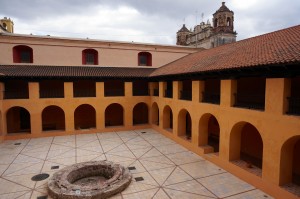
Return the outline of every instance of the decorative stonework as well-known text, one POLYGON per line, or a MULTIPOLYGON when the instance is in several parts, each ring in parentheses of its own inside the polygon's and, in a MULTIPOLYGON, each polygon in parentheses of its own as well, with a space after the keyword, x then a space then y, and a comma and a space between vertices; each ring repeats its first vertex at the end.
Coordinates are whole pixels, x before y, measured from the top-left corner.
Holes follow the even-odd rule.
POLYGON ((132 176, 128 169, 118 164, 108 161, 94 161, 90 162, 86 162, 72 165, 68 167, 64 168, 57 172, 49 179, 48 184, 48 192, 51 197, 55 199, 104 199, 121 192, 131 183, 132 176))

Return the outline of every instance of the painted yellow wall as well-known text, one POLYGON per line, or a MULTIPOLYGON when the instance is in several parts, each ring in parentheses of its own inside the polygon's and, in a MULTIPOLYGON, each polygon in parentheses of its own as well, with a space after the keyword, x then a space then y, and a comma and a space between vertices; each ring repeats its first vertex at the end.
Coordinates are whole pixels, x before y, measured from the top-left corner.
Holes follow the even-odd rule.
MULTIPOLYGON (((165 82, 159 82, 159 97, 152 96, 136 97, 132 96, 132 82, 125 82, 125 97, 104 97, 104 82, 96 82, 96 97, 88 98, 73 98, 73 82, 64 82, 65 99, 38 99, 39 84, 36 82, 29 83, 30 99, 24 100, 1 100, 2 124, 1 122, 2 132, 6 132, 6 119, 5 115, 9 108, 16 106, 20 106, 25 108, 31 113, 31 134, 4 135, 4 139, 13 139, 72 134, 77 133, 89 133, 105 131, 121 130, 152 127, 180 144, 229 171, 257 187, 278 198, 295 198, 295 196, 285 191, 278 186, 289 178, 282 175, 281 167, 289 167, 287 163, 281 163, 281 150, 283 145, 292 138, 300 135, 300 116, 285 115, 286 95, 288 95, 289 81, 283 78, 276 78, 272 79, 266 79, 265 111, 252 110, 232 107, 234 100, 234 93, 237 87, 237 80, 221 80, 221 100, 220 105, 217 105, 201 102, 201 92, 204 86, 204 81, 193 81, 192 86, 193 94, 192 101, 180 100, 178 98, 182 83, 179 81, 173 81, 173 99, 163 97, 165 86, 165 82), (231 163, 230 160, 239 155, 239 144, 232 142, 239 140, 231 135, 238 135, 238 130, 242 128, 247 122, 252 125, 258 130, 263 142, 263 158, 262 175, 261 177, 251 174, 231 163), (41 113, 44 108, 51 105, 55 105, 60 107, 65 111, 66 131, 57 132, 42 132, 41 127, 41 113), (201 142, 206 137, 202 132, 204 128, 199 123, 200 119, 206 114, 210 114, 214 116, 218 122, 220 127, 220 150, 218 154, 207 154, 213 150, 201 142), (94 107, 96 111, 96 128, 89 131, 84 131, 76 130, 74 126, 74 111, 80 104, 88 104, 94 107), (148 119, 153 123, 152 114, 157 114, 157 108, 152 110, 153 104, 157 104, 159 115, 159 127, 155 124, 148 124, 139 126, 133 126, 133 110, 134 106, 142 101, 147 104, 149 112, 148 119), (105 124, 104 115, 106 107, 113 103, 118 103, 122 105, 124 109, 124 126, 105 128, 105 124), (180 122, 178 116, 181 110, 186 110, 190 114, 192 122, 192 139, 191 141, 179 136, 180 122), (164 121, 163 110, 166 105, 170 107, 173 113, 173 131, 171 132, 163 128, 164 121)), ((150 83, 149 88, 157 87, 157 83, 150 83)), ((3 89, 3 83, 0 87, 3 89)))
POLYGON ((115 42, 111 42, 91 40, 80 40, 62 39, 51 37, 42 37, 10 35, 12 36, 4 35, 0 35, 0 46, 1 44, 0 55, 1 59, 0 64, 13 64, 13 54, 12 50, 15 45, 27 45, 33 49, 33 65, 42 65, 73 66, 82 66, 82 52, 84 49, 91 48, 98 51, 99 66, 133 67, 138 67, 138 53, 144 51, 152 53, 152 67, 159 67, 189 54, 197 51, 196 49, 187 47, 173 46, 169 46, 146 44, 127 43, 115 42))

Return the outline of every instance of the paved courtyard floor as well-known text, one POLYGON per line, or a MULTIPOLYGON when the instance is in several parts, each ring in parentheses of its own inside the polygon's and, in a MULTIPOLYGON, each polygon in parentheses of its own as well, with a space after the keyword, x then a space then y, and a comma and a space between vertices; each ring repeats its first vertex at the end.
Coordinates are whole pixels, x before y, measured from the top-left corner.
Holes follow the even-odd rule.
POLYGON ((151 129, 145 129, 143 130, 76 135, 6 141, 0 144, 0 199, 42 199, 47 198, 47 179, 42 181, 32 181, 31 178, 35 175, 41 173, 47 173, 51 176, 56 171, 66 166, 76 163, 87 161, 107 160, 121 163, 123 165, 132 169, 133 179, 130 185, 126 190, 111 198, 116 199, 201 199, 217 198, 238 199, 246 199, 273 198, 263 192, 248 184, 229 173, 179 145, 167 138, 151 129), (135 181, 139 177, 143 177, 143 181, 135 181))

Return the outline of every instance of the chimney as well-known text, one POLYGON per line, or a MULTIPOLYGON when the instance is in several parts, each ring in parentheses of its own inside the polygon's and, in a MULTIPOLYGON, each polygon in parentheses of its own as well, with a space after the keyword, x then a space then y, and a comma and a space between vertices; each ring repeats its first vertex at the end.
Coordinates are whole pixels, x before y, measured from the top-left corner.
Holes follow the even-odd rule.
POLYGON ((222 6, 225 6, 225 2, 222 2, 222 6))

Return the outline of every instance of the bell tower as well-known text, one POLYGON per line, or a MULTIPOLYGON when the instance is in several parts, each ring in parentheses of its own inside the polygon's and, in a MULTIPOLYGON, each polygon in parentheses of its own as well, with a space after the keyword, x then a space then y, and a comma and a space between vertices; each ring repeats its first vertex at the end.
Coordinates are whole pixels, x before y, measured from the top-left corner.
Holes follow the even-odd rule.
POLYGON ((6 31, 10 33, 14 33, 14 24, 12 20, 9 18, 5 17, 2 19, 0 19, 0 24, 6 31))
POLYGON ((177 33, 177 40, 176 45, 181 45, 186 46, 187 44, 188 35, 191 33, 186 27, 184 23, 182 27, 177 33))
POLYGON ((225 4, 225 2, 222 2, 222 6, 213 14, 213 30, 215 37, 213 44, 214 42, 214 47, 216 47, 227 43, 231 43, 236 41, 236 37, 237 33, 234 30, 234 12, 229 9, 225 4))

